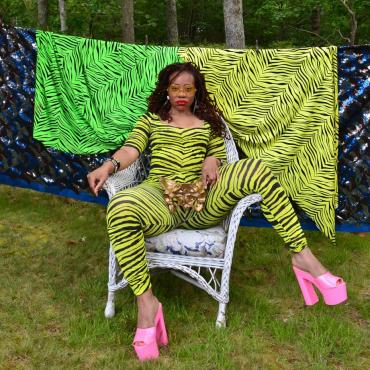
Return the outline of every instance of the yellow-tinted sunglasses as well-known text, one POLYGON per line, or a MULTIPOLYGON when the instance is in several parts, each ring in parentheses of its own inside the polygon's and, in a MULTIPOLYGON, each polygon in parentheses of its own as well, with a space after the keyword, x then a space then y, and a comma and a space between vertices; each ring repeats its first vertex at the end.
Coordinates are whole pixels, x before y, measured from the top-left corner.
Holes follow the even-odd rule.
POLYGON ((171 84, 168 89, 168 91, 175 94, 180 92, 181 91, 186 94, 189 95, 195 94, 196 90, 195 86, 191 85, 183 85, 171 84))

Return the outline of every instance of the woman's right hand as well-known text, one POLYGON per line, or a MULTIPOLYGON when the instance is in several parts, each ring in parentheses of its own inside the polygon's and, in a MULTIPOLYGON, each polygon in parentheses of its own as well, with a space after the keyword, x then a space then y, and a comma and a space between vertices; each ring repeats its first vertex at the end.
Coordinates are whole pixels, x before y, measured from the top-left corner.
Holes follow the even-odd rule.
POLYGON ((110 162, 104 162, 103 165, 102 165, 93 171, 89 173, 88 172, 87 178, 90 189, 95 196, 98 196, 98 193, 102 188, 108 178, 113 171, 114 167, 112 163, 110 162))

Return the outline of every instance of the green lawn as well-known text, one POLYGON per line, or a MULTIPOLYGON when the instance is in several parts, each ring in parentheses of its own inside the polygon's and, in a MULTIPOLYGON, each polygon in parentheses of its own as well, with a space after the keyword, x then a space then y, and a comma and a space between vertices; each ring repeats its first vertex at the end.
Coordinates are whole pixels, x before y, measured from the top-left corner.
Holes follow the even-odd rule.
POLYGON ((311 247, 327 267, 347 280, 349 299, 347 303, 332 307, 320 303, 312 307, 305 307, 289 263, 289 258, 280 239, 272 229, 240 228, 232 271, 230 302, 228 309, 228 328, 218 331, 214 325, 218 304, 205 293, 167 273, 152 277, 155 292, 164 305, 166 321, 170 337, 170 347, 161 350, 161 357, 155 362, 140 364, 136 359, 131 343, 135 328, 135 301, 129 289, 117 294, 117 315, 108 321, 103 314, 106 298, 108 240, 105 231, 105 209, 101 206, 78 202, 41 193, 0 185, 0 369, 251 369, 370 369, 368 326, 369 312, 369 265, 370 235, 363 237, 347 233, 338 234, 337 246, 333 247, 319 232, 309 232, 308 237, 311 247))

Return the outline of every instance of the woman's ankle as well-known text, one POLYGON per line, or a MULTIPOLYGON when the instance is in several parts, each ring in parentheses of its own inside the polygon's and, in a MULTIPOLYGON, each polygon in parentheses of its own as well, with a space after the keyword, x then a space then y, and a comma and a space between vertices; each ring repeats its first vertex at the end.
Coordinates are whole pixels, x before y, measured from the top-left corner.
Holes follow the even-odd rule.
POLYGON ((145 328, 154 326, 154 322, 157 311, 158 311, 159 303, 158 299, 150 292, 149 294, 144 294, 137 297, 138 311, 138 317, 137 326, 141 328, 145 328))
POLYGON ((311 250, 307 247, 300 252, 296 253, 293 254, 292 259, 292 264, 300 269, 301 269, 308 272, 315 277, 319 276, 328 271, 314 255, 311 250))
POLYGON ((149 290, 148 290, 142 294, 136 297, 137 299, 137 303, 139 307, 141 306, 143 307, 150 306, 154 304, 157 304, 155 303, 159 301, 158 300, 154 294, 153 294, 151 289, 149 290))

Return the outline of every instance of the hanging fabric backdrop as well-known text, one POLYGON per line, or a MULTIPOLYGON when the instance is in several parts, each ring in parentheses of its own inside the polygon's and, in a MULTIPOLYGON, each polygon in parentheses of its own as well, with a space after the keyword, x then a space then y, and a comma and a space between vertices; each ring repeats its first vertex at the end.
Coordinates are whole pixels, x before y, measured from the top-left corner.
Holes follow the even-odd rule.
MULTIPOLYGON (((336 48, 320 48, 281 50, 242 51, 213 49, 149 47, 100 41, 40 32, 25 29, 1 28, 0 33, 0 101, 2 105, 0 120, 0 182, 68 196, 78 199, 106 203, 106 196, 92 197, 87 190, 86 173, 98 165, 122 144, 135 123, 136 118, 145 111, 145 100, 154 85, 158 71, 168 64, 176 61, 191 60, 200 66, 206 77, 208 87, 223 110, 239 145, 246 155, 264 158, 300 208, 304 210, 329 237, 333 236, 336 192, 337 92, 336 48), (313 207, 309 199, 314 200, 313 207)), ((356 69, 363 71, 369 64, 369 48, 360 49, 340 48, 338 52, 340 145, 339 150, 339 207, 336 212, 337 220, 343 225, 354 225, 349 230, 369 230, 369 217, 368 150, 366 138, 369 118, 365 107, 369 86, 355 73, 356 69), (356 115, 341 104, 356 94, 356 115), (354 150, 362 165, 352 169, 354 150), (350 130, 350 140, 343 132, 351 125, 358 128, 350 130), (366 56, 351 58, 353 54, 366 56), (363 89, 355 88, 359 83, 363 89), (359 144, 354 146, 357 136, 359 144)))
POLYGON ((335 227, 335 212, 337 197, 337 178, 336 174, 338 121, 337 106, 337 70, 336 47, 320 48, 253 50, 228 50, 197 48, 190 48, 180 51, 185 60, 195 62, 206 76, 207 86, 228 120, 232 132, 240 148, 246 157, 260 158, 267 164, 293 200, 315 223, 326 235, 333 239, 335 227))

